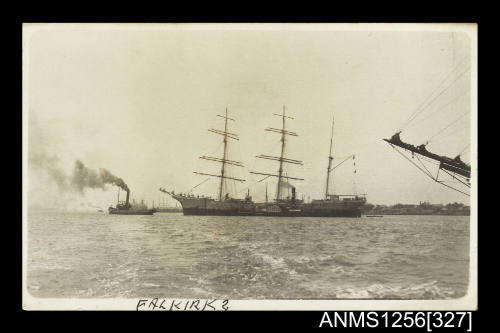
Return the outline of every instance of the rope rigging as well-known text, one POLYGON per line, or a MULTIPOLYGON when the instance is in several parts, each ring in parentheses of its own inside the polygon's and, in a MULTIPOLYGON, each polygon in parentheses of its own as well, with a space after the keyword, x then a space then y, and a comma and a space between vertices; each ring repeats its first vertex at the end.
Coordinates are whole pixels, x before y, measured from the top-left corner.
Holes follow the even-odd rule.
POLYGON ((428 103, 425 106, 425 107, 418 112, 411 118, 410 118, 404 126, 402 126, 400 130, 402 130, 412 121, 422 112, 435 101, 437 100, 437 98, 441 96, 452 87, 455 82, 457 82, 460 77, 464 74, 470 70, 470 68, 468 68, 468 69, 460 73, 455 80, 454 80, 443 90, 428 103))
POLYGON ((244 191, 248 190, 255 185, 262 182, 263 181, 272 176, 267 176, 253 183, 237 192, 235 193, 238 194, 244 191))
POLYGON ((429 178, 442 185, 465 195, 470 196, 470 194, 463 191, 462 190, 447 184, 451 181, 440 180, 438 177, 439 175, 439 171, 442 171, 452 178, 453 180, 458 182, 470 188, 469 184, 462 181, 455 176, 457 175, 452 174, 444 169, 438 167, 438 175, 434 176, 430 171, 422 162, 418 155, 415 155, 422 166, 422 167, 413 161, 394 146, 391 144, 390 146, 398 153, 416 167, 429 178))
POLYGON ((457 133, 466 129, 469 129, 469 125, 468 124, 465 126, 463 126, 443 136, 437 138, 432 141, 434 143, 439 142, 457 133))
POLYGON ((470 148, 470 144, 468 144, 464 149, 460 151, 458 155, 462 155, 464 152, 470 148))
POLYGON ((439 93, 436 96, 432 97, 451 76, 460 66, 467 57, 464 57, 450 72, 438 85, 433 91, 417 108, 410 116, 406 122, 405 121, 398 131, 401 131, 407 127, 416 117, 430 106, 435 101, 453 86, 464 74, 470 70, 470 67, 463 71, 459 73, 451 83, 450 83, 439 93))
POLYGON ((411 125, 414 126, 421 123, 425 120, 427 120, 436 116, 441 111, 446 109, 451 105, 455 103, 461 99, 462 98, 469 95, 470 91, 469 89, 465 89, 458 95, 450 101, 442 106, 434 112, 425 117, 422 118, 410 124, 408 124, 406 128, 407 128, 411 125))
POLYGON ((437 136, 456 123, 466 115, 470 112, 469 111, 465 111, 467 112, 462 113, 459 117, 449 124, 436 133, 427 140, 426 144, 428 144, 430 142, 437 136))
POLYGON ((200 183, 191 188, 187 193, 191 193, 194 189, 206 182, 212 178, 208 178, 206 179, 200 183))
MULTIPOLYGON (((391 147, 428 177, 444 186, 466 195, 470 195, 460 186, 464 186, 470 189, 470 166, 460 159, 460 155, 468 149, 470 145, 468 145, 454 158, 439 155, 426 149, 426 145, 432 142, 438 141, 470 126, 467 122, 467 127, 461 127, 450 130, 450 128, 470 113, 469 108, 463 107, 467 110, 456 117, 456 108, 450 106, 470 94, 469 84, 467 80, 462 80, 460 84, 456 83, 462 78, 467 77, 465 73, 470 73, 471 67, 467 65, 463 66, 468 57, 464 57, 439 83, 429 96, 428 95, 403 124, 397 132, 389 139, 384 139, 391 147), (402 141, 400 137, 400 133, 411 124, 414 125, 428 119, 436 116, 439 112, 444 118, 453 120, 443 127, 437 128, 437 132, 431 135, 425 143, 418 146, 402 141), (428 168, 433 165, 437 166, 437 174, 433 174, 434 167, 428 168), (411 156, 407 156, 402 151, 411 153, 411 156), (452 110, 444 114, 441 110, 452 110), (451 180, 445 179, 441 176, 451 177, 451 180), (442 101, 444 97, 448 101, 442 101), (453 93, 444 94, 450 91, 453 93), (425 115, 422 114, 427 111, 425 115)), ((431 130, 434 132, 435 128, 431 130)))

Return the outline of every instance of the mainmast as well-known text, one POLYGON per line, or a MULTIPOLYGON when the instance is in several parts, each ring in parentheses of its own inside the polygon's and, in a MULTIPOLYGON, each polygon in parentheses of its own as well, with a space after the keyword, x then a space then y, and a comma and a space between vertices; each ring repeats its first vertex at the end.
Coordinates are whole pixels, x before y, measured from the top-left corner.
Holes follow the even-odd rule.
POLYGON ((226 109, 225 114, 224 137, 223 141, 224 145, 224 147, 222 159, 221 165, 222 163, 221 170, 220 186, 219 193, 219 200, 222 201, 223 193, 224 177, 226 160, 227 156, 227 123, 228 119, 227 114, 227 106, 226 109))
POLYGON ((209 129, 210 132, 224 136, 223 137, 223 142, 224 148, 222 158, 219 158, 207 156, 202 156, 199 158, 215 162, 222 163, 220 175, 211 174, 198 172, 193 172, 196 174, 209 176, 216 177, 220 177, 219 194, 219 200, 222 201, 223 200, 225 179, 230 179, 242 182, 246 181, 245 180, 232 177, 226 176, 226 164, 242 167, 244 165, 240 162, 229 160, 227 155, 227 151, 228 139, 240 140, 239 139, 237 134, 228 132, 228 120, 235 121, 234 119, 228 117, 228 112, 226 107, 225 116, 221 115, 216 115, 219 117, 224 118, 224 131, 219 130, 215 129, 209 129))
POLYGON ((281 183, 282 174, 283 170, 283 161, 285 145, 286 140, 285 133, 285 105, 283 105, 282 122, 282 130, 281 141, 282 143, 281 148, 280 161, 278 177, 277 189, 277 193, 276 195, 277 201, 280 197, 281 183))
POLYGON ((328 199, 329 195, 329 181, 331 170, 332 160, 333 162, 332 151, 333 134, 334 128, 334 117, 332 117, 332 127, 331 132, 330 147, 328 160, 327 175, 326 182, 325 199, 328 199))
MULTIPOLYGON (((255 157, 259 158, 273 160, 280 162, 279 167, 278 174, 272 174, 256 172, 249 172, 254 174, 270 176, 277 177, 278 181, 276 195, 276 201, 280 200, 281 189, 283 174, 283 163, 287 163, 296 164, 302 165, 302 161, 286 158, 284 157, 285 151, 286 135, 294 136, 298 136, 297 133, 285 130, 286 121, 285 123, 286 118, 294 120, 294 118, 285 115, 285 107, 283 104, 283 110, 282 114, 273 114, 282 118, 282 129, 270 128, 264 130, 268 131, 282 134, 281 135, 281 150, 280 157, 265 155, 261 155, 255 157)), ((286 176, 287 179, 304 180, 300 178, 286 176)))

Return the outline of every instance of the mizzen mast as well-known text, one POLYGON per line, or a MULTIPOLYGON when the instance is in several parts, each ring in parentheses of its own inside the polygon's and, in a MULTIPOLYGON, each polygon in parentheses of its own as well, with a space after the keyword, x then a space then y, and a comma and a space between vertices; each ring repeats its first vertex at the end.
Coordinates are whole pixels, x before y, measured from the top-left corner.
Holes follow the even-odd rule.
POLYGON ((255 157, 259 158, 278 161, 280 162, 279 167, 278 174, 272 174, 257 172, 249 172, 254 174, 270 176, 277 177, 278 181, 276 195, 276 201, 280 201, 281 189, 283 180, 281 179, 284 178, 298 180, 304 180, 300 178, 291 177, 287 176, 283 177, 283 163, 287 163, 303 165, 301 161, 284 157, 285 153, 286 135, 294 136, 298 136, 297 133, 286 130, 286 118, 294 120, 294 118, 285 115, 285 107, 283 104, 283 111, 281 115, 273 113, 273 114, 282 118, 282 129, 270 128, 264 129, 267 131, 281 134, 281 150, 280 157, 265 155, 259 155, 255 157))
POLYGON ((329 186, 330 174, 332 170, 332 167, 331 169, 333 159, 332 152, 333 135, 334 127, 334 115, 332 118, 332 127, 331 132, 330 147, 329 151, 328 162, 327 173, 326 182, 325 199, 328 199, 329 195, 329 186))
POLYGON ((219 130, 215 129, 209 129, 210 132, 224 136, 223 137, 223 142, 224 148, 222 158, 218 158, 209 156, 201 156, 200 159, 222 163, 220 175, 204 173, 200 172, 194 172, 195 174, 216 177, 220 177, 219 194, 219 201, 223 201, 223 194, 225 182, 225 179, 230 179, 242 182, 246 181, 245 180, 227 176, 226 173, 226 164, 242 167, 244 166, 241 162, 229 160, 227 151, 228 139, 240 140, 239 139, 237 134, 228 132, 228 120, 235 121, 234 119, 228 117, 228 112, 226 107, 225 115, 216 115, 219 117, 224 118, 224 131, 219 130))

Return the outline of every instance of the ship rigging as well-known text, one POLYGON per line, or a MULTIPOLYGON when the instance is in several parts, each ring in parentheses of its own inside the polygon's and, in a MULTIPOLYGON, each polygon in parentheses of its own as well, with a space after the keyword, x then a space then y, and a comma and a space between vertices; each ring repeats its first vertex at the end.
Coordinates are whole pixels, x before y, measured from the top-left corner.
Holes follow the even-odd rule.
MULTIPOLYGON (((254 203, 248 187, 245 199, 239 199, 231 197, 224 191, 226 179, 243 182, 246 180, 228 176, 226 166, 234 166, 243 167, 243 163, 229 159, 227 152, 228 139, 239 140, 237 134, 228 132, 228 121, 235 121, 227 116, 227 108, 225 116, 218 116, 224 118, 224 131, 211 129, 209 131, 223 136, 224 151, 222 157, 201 156, 200 159, 221 163, 221 173, 217 174, 195 171, 194 174, 220 178, 218 200, 202 195, 193 195, 191 191, 207 181, 207 179, 194 186, 187 194, 177 193, 160 188, 161 191, 170 195, 182 205, 184 215, 245 215, 305 217, 361 217, 359 208, 366 203, 366 197, 355 195, 331 195, 326 188, 326 199, 314 200, 308 203, 297 198, 295 186, 290 184, 289 180, 305 180, 301 178, 289 176, 284 170, 284 164, 304 165, 301 160, 285 157, 285 149, 287 141, 287 136, 298 136, 298 134, 286 129, 286 120, 294 118, 286 115, 285 105, 281 114, 273 114, 280 117, 282 125, 281 129, 269 127, 264 130, 266 131, 280 134, 281 140, 280 157, 261 154, 256 158, 280 162, 277 173, 271 173, 251 171, 251 173, 265 177, 257 182, 261 182, 269 177, 276 177, 278 180, 275 199, 273 203, 268 203, 267 186, 266 182, 266 203, 254 203), (284 197, 284 188, 291 189, 291 195, 284 197)), ((332 171, 347 160, 347 158, 332 168, 332 143, 331 141, 327 180, 332 171)))
MULTIPOLYGON (((281 134, 281 152, 279 157, 267 155, 263 155, 263 154, 256 156, 257 158, 271 160, 275 161, 279 161, 279 166, 278 173, 274 174, 259 172, 250 171, 250 173, 258 175, 263 175, 267 177, 276 177, 278 178, 276 194, 276 202, 282 200, 282 188, 285 186, 289 187, 290 185, 289 181, 290 179, 302 181, 302 178, 292 177, 287 175, 283 175, 283 163, 287 163, 299 165, 303 165, 302 161, 294 159, 286 158, 285 155, 286 136, 298 136, 297 133, 286 130, 286 119, 290 119, 293 120, 294 118, 286 115, 285 106, 283 106, 283 110, 281 115, 279 114, 273 113, 273 115, 278 116, 282 119, 282 128, 280 129, 270 127, 265 129, 265 131, 277 133, 281 134), (286 177, 286 181, 282 179, 286 177)), ((292 196, 295 201, 295 187, 292 186, 292 196)), ((267 196, 267 188, 266 190, 266 198, 267 196)))
MULTIPOLYGON (((225 115, 216 115, 219 117, 224 118, 224 131, 216 129, 210 129, 207 131, 223 136, 223 154, 221 158, 206 156, 202 156, 198 158, 203 159, 209 161, 221 163, 221 171, 219 175, 195 171, 193 173, 201 175, 220 178, 219 191, 218 197, 219 201, 223 201, 224 197, 225 180, 228 179, 234 180, 240 182, 245 182, 245 180, 228 176, 227 174, 226 165, 238 166, 239 167, 244 167, 242 163, 237 161, 229 160, 227 151, 228 145, 228 139, 239 140, 238 134, 228 132, 228 120, 235 122, 235 120, 228 117, 228 112, 226 107, 225 115)), ((228 193, 226 193, 226 198, 228 198, 228 193)))
MULTIPOLYGON (((471 177, 471 166, 462 160, 462 154, 470 148, 470 142, 453 158, 441 154, 437 154, 430 151, 426 146, 432 141, 437 141, 436 138, 454 126, 467 115, 469 115, 469 109, 461 113, 445 126, 441 127, 438 131, 429 137, 423 144, 415 145, 405 142, 401 138, 401 133, 412 124, 415 124, 415 120, 425 112, 436 106, 436 102, 444 97, 455 89, 461 78, 468 78, 465 74, 470 71, 470 66, 464 69, 460 67, 468 57, 464 57, 444 78, 432 92, 416 109, 390 139, 382 139, 389 144, 395 151, 428 177, 439 184, 470 197, 471 177), (436 170, 433 170, 432 164, 436 166, 436 170)), ((461 91, 449 101, 441 105, 441 107, 425 117, 420 117, 419 122, 434 116, 440 111, 447 109, 462 98, 467 97, 470 90, 466 85, 466 89, 461 91)), ((447 136, 456 135, 459 131, 470 128, 467 123, 467 126, 456 129, 452 132, 447 134, 447 136)))

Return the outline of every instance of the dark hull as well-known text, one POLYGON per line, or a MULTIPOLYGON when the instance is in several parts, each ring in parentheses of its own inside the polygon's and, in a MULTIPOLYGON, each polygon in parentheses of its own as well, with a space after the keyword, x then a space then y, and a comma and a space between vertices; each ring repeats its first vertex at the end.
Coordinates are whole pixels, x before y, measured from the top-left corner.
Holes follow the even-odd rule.
POLYGON ((216 209, 189 208, 184 208, 183 213, 186 215, 211 216, 264 216, 287 217, 355 217, 353 218, 361 217, 361 212, 358 210, 340 210, 318 211, 298 211, 276 212, 254 211, 225 210, 216 209))
POLYGON ((237 210, 228 210, 214 209, 192 208, 183 208, 183 214, 186 215, 210 216, 248 216, 255 215, 255 213, 253 212, 244 212, 237 210))
POLYGON ((280 215, 281 216, 291 216, 312 217, 351 217, 356 218, 361 217, 361 212, 358 210, 334 210, 332 211, 320 211, 298 212, 287 212, 280 215))
POLYGON ((181 213, 184 211, 181 209, 156 209, 156 212, 159 213, 181 213))
POLYGON ((146 210, 126 210, 110 209, 109 212, 109 214, 123 215, 152 215, 154 214, 156 210, 152 209, 146 210))

